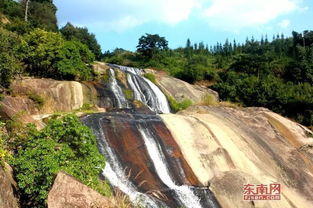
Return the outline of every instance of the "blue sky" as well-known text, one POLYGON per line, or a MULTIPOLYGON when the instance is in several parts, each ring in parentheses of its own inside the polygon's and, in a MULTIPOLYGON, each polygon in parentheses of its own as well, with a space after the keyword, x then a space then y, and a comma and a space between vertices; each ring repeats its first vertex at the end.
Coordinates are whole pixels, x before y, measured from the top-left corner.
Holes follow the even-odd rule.
POLYGON ((227 37, 230 41, 236 38, 237 42, 242 42, 248 37, 254 36, 257 40, 263 34, 268 34, 271 40, 272 34, 283 33, 287 36, 290 36, 293 30, 300 32, 306 29, 313 29, 313 0, 113 0, 53 0, 58 8, 57 14, 60 26, 66 25, 66 21, 78 26, 86 26, 91 32, 95 34, 101 46, 103 51, 112 50, 118 47, 130 50, 135 50, 139 38, 146 33, 157 34, 161 36, 165 36, 168 41, 171 48, 174 48, 185 45, 187 38, 190 38, 193 43, 202 41, 207 44, 212 45, 218 42, 224 42, 227 37))

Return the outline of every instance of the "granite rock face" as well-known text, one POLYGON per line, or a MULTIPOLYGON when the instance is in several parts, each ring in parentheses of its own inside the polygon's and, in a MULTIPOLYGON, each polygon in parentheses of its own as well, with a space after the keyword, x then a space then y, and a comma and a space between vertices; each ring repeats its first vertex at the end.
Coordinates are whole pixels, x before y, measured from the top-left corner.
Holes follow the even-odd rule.
POLYGON ((218 93, 208 88, 200 86, 194 85, 192 85, 188 83, 170 76, 157 76, 158 82, 161 89, 167 94, 173 97, 178 101, 183 101, 181 100, 187 99, 191 100, 194 104, 201 104, 203 101, 207 96, 211 96, 213 100, 218 101, 219 101, 219 97, 218 93))
POLYGON ((114 206, 109 199, 103 196, 97 192, 91 189, 77 180, 71 176, 63 172, 59 172, 56 178, 52 188, 49 193, 48 198, 48 208, 92 208, 90 207, 99 208, 113 208, 114 206))
POLYGON ((308 129, 300 125, 266 109, 258 108, 235 109, 231 108, 194 106, 176 115, 171 114, 160 115, 180 148, 185 159, 203 185, 208 185, 220 203, 222 207, 263 207, 306 208, 313 207, 313 163, 311 154, 313 141, 312 132, 308 129), (267 185, 275 183, 281 184, 281 200, 275 201, 243 201, 243 186, 247 184, 263 184, 267 185))
POLYGON ((14 180, 13 182, 12 176, 9 170, 11 168, 8 166, 5 168, 6 170, 0 166, 0 208, 17 208, 19 207, 18 202, 18 200, 14 194, 15 184, 14 180))

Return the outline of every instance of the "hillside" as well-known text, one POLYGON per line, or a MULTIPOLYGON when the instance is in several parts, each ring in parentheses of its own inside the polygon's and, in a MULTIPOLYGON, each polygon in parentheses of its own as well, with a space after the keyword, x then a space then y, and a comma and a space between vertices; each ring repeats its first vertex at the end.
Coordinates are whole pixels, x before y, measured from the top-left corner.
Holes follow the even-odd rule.
POLYGON ((109 65, 99 62, 93 66, 101 78, 98 82, 73 82, 44 79, 25 78, 14 81, 11 87, 13 96, 5 96, 1 103, 1 115, 14 119, 20 114, 19 120, 26 122, 36 122, 39 128, 43 128, 49 119, 65 115, 72 112, 82 116, 83 123, 92 129, 96 136, 101 153, 107 158, 103 175, 111 184, 127 194, 130 200, 136 204, 141 193, 147 193, 142 203, 154 207, 169 205, 176 206, 178 202, 193 207, 188 203, 194 203, 191 192, 181 192, 189 195, 190 199, 180 202, 180 198, 167 191, 168 187, 179 194, 180 184, 185 184, 200 197, 200 207, 206 207, 213 203, 215 207, 251 207, 252 203, 242 200, 242 184, 263 184, 280 183, 282 188, 281 201, 253 201, 254 206, 279 207, 312 207, 312 190, 312 154, 313 134, 309 129, 264 108, 244 108, 219 102, 217 93, 199 86, 195 86, 150 69, 142 70, 114 65, 109 65), (169 97, 176 101, 176 105, 187 100, 192 103, 192 107, 185 106, 176 114, 156 114, 152 111, 160 113, 166 108, 161 107, 160 95, 148 97, 157 92, 148 86, 153 83, 140 76, 146 74, 155 78, 154 83, 169 97), (150 156, 155 141, 159 146, 164 167, 158 165, 150 156), (171 177, 178 186, 174 186, 162 176, 166 172, 159 172, 158 168, 169 168, 171 177), (41 98, 43 102, 40 106, 37 98, 41 98), (135 187, 125 185, 131 182, 135 187), (205 102, 209 96, 211 102, 205 102), (114 149, 114 154, 110 152, 110 148, 114 149), (153 163, 153 168, 146 165, 153 163), (147 138, 151 143, 149 147, 147 138))

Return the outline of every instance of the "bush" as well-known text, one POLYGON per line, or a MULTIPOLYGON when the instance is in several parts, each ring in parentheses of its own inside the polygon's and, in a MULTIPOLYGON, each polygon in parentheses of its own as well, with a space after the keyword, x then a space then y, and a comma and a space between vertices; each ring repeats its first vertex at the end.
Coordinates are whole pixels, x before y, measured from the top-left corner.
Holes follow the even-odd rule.
POLYGON ((22 70, 22 64, 20 61, 21 57, 23 56, 21 52, 20 53, 20 48, 22 43, 18 36, 16 34, 0 28, 0 88, 3 87, 9 87, 10 84, 15 75, 18 73, 22 70))
POLYGON ((32 100, 36 103, 37 107, 42 108, 45 102, 44 98, 43 98, 40 96, 34 93, 29 93, 27 94, 28 98, 32 100))
POLYGON ((188 99, 184 99, 183 101, 179 102, 175 100, 176 99, 170 96, 167 97, 171 108, 174 112, 177 112, 185 109, 192 105, 192 101, 188 99))
POLYGON ((40 29, 36 29, 24 37, 27 44, 25 51, 27 55, 25 59, 25 63, 27 64, 27 71, 31 74, 36 76, 53 78, 58 79, 64 79, 71 80, 75 79, 86 80, 90 78, 91 74, 91 69, 86 66, 94 60, 94 56, 85 45, 79 42, 75 41, 64 41, 61 35, 57 33, 49 32, 40 29))
POLYGON ((6 145, 7 137, 8 137, 6 133, 5 132, 4 126, 5 124, 0 121, 0 166, 4 167, 4 163, 10 156, 9 151, 8 153, 6 145))
POLYGON ((87 127, 81 124, 78 118, 74 115, 68 115, 61 119, 50 120, 47 126, 42 130, 34 133, 30 135, 24 148, 19 150, 16 156, 12 159, 12 163, 15 173, 18 185, 21 191, 22 195, 21 199, 23 207, 46 207, 46 201, 49 189, 51 188, 56 173, 62 170, 72 175, 87 185, 93 188, 98 188, 102 186, 99 180, 99 173, 103 168, 105 163, 105 159, 98 151, 96 143, 96 139, 91 130, 87 127))

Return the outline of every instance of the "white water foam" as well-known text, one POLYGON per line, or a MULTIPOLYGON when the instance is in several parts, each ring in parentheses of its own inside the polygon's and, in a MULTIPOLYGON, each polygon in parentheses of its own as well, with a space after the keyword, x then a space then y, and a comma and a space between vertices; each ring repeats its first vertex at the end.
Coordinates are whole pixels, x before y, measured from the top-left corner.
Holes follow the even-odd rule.
POLYGON ((144 128, 140 125, 138 125, 138 129, 141 134, 151 160, 152 160, 156 171, 158 175, 165 185, 166 185, 176 193, 179 199, 183 205, 187 208, 201 208, 200 199, 196 196, 195 196, 193 192, 188 186, 184 185, 180 186, 176 185, 171 176, 163 152, 161 151, 161 147, 156 143, 153 137, 149 131, 145 128, 144 128))

